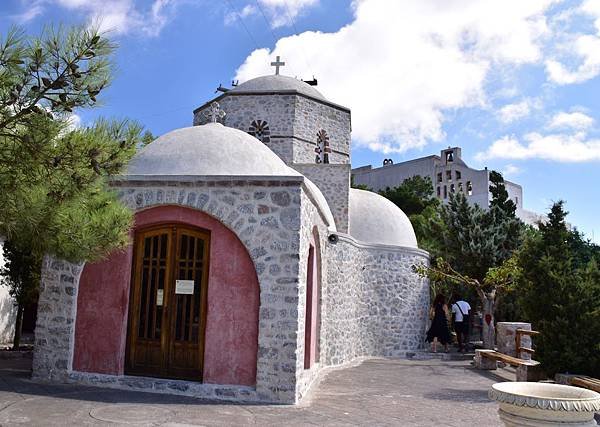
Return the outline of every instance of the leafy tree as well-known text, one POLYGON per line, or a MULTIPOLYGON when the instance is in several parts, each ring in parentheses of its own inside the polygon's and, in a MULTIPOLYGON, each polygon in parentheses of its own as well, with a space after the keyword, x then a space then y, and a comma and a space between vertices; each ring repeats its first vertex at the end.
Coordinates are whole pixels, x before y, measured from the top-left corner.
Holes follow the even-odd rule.
POLYGON ((430 234, 430 221, 435 221, 439 216, 440 201, 434 196, 434 190, 430 177, 422 177, 417 175, 404 180, 399 186, 392 188, 388 187, 384 190, 380 191, 379 194, 387 198, 399 207, 410 219, 421 247, 431 251, 435 251, 436 239, 430 234))
POLYGON ((588 374, 596 377, 600 377, 600 273, 595 257, 589 255, 595 252, 595 245, 583 242, 579 233, 568 229, 565 220, 567 213, 564 209, 564 203, 560 201, 552 206, 546 223, 539 223, 539 233, 528 237, 519 256, 519 263, 521 268, 520 285, 522 289, 521 303, 529 321, 542 333, 536 340, 537 347, 536 354, 549 374, 564 371, 588 374), (588 255, 587 262, 583 262, 588 255))
MULTIPOLYGON (((524 228, 523 224, 515 216, 515 205, 508 197, 502 177, 499 173, 491 172, 490 177, 490 190, 492 197, 489 209, 485 211, 477 205, 470 205, 463 193, 451 194, 448 205, 442 206, 438 221, 430 221, 430 233, 438 242, 438 251, 436 255, 443 257, 443 264, 437 265, 433 263, 432 268, 440 268, 456 278, 457 274, 470 280, 450 280, 450 277, 436 276, 440 280, 445 280, 450 290, 458 285, 460 294, 469 294, 474 290, 482 305, 484 317, 484 338, 487 337, 486 345, 493 345, 493 340, 489 341, 495 332, 495 311, 498 305, 498 293, 494 286, 483 285, 490 274, 510 260, 514 253, 521 245, 524 228)), ((503 287, 505 296, 510 298, 513 287, 503 287)))
POLYGON ((475 290, 481 301, 483 306, 484 317, 483 332, 483 342, 484 348, 493 349, 495 342, 494 312, 498 297, 500 292, 505 291, 513 286, 520 270, 518 266, 516 257, 514 256, 502 262, 501 266, 490 268, 486 273, 482 281, 460 273, 453 268, 450 264, 439 257, 431 267, 419 266, 416 267, 416 271, 424 276, 428 276, 432 281, 437 283, 446 281, 456 285, 463 285, 475 290))
POLYGON ((140 138, 141 129, 138 125, 124 121, 100 120, 89 128, 71 129, 69 117, 75 109, 95 106, 99 95, 110 83, 112 68, 110 58, 116 47, 95 30, 79 27, 71 29, 50 29, 40 37, 27 37, 21 30, 13 29, 0 41, 0 190, 3 196, 0 206, 0 236, 6 237, 15 261, 9 263, 8 284, 28 287, 27 291, 10 288, 14 294, 28 294, 35 281, 27 277, 35 277, 19 266, 25 254, 38 261, 46 252, 71 261, 95 260, 127 244, 131 213, 107 186, 107 177, 120 172, 124 165, 134 153, 140 138))

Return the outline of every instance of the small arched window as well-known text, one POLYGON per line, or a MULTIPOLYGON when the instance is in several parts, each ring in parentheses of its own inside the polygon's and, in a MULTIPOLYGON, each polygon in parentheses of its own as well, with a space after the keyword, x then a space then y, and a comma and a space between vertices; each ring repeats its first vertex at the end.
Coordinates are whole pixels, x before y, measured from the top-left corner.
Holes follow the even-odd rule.
POLYGON ((325 130, 320 130, 317 134, 317 146, 315 149, 316 156, 315 161, 317 163, 329 164, 329 154, 331 153, 331 149, 329 143, 329 138, 325 130))
POLYGON ((263 120, 253 120, 249 128, 248 133, 258 139, 264 143, 270 143, 270 130, 267 122, 263 120))

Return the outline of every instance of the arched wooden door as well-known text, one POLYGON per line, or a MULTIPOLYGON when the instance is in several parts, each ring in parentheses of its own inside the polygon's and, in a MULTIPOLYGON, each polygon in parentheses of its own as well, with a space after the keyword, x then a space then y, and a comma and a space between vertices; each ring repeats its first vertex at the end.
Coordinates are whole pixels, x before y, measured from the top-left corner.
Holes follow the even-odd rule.
POLYGON ((202 381, 208 279, 209 233, 201 230, 180 225, 169 225, 142 230, 135 235, 134 262, 130 302, 127 353, 125 372, 131 374, 202 381))

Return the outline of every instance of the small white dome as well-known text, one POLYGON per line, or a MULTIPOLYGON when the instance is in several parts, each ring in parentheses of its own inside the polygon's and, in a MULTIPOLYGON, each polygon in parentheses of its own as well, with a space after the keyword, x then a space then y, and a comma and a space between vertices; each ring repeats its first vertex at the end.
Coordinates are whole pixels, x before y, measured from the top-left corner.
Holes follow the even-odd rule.
POLYGON ((165 176, 170 175, 194 176, 302 176, 290 168, 273 152, 265 145, 257 139, 242 131, 215 123, 204 125, 178 129, 164 134, 142 149, 130 162, 125 175, 165 176))
POLYGON ((325 101, 326 99, 319 91, 312 86, 300 80, 291 77, 279 75, 269 75, 255 78, 247 81, 230 90, 229 93, 258 93, 263 92, 267 93, 274 92, 279 92, 294 91, 310 97, 325 101))
POLYGON ((401 209, 387 199, 373 192, 350 188, 349 197, 349 234, 356 239, 365 243, 390 245, 417 248, 417 240, 411 222, 401 209))

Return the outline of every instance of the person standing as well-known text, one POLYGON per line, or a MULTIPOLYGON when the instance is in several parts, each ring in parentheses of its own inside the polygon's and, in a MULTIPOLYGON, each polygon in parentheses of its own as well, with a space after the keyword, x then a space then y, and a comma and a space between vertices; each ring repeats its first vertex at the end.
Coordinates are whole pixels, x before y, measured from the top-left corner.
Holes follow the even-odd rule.
POLYGON ((464 301, 460 297, 456 297, 456 302, 452 306, 452 311, 454 318, 454 328, 457 335, 457 339, 459 347, 459 351, 462 352, 466 351, 465 347, 468 340, 468 335, 469 323, 471 307, 468 302, 464 301))
POLYGON ((448 323, 448 316, 449 312, 445 301, 445 297, 441 294, 438 294, 434 300, 434 302, 430 310, 430 318, 432 318, 432 322, 427 334, 427 341, 432 343, 432 351, 437 353, 437 341, 441 342, 444 346, 447 353, 448 351, 448 345, 451 339, 448 323))

